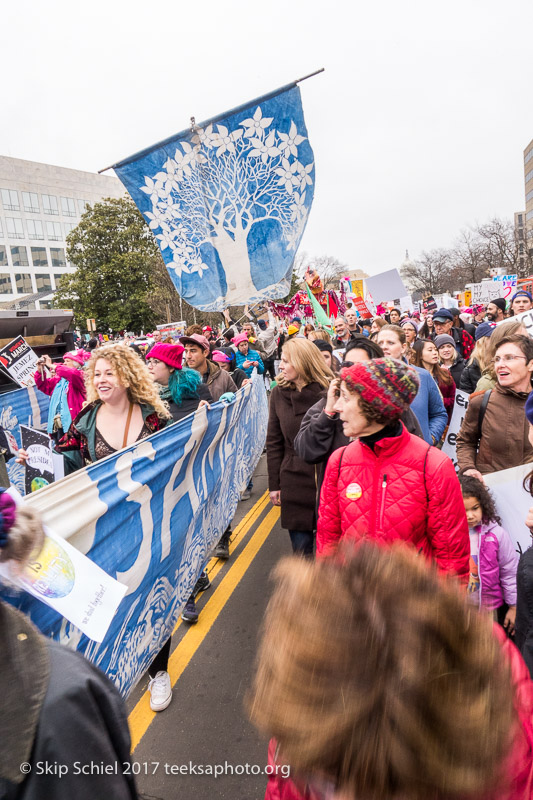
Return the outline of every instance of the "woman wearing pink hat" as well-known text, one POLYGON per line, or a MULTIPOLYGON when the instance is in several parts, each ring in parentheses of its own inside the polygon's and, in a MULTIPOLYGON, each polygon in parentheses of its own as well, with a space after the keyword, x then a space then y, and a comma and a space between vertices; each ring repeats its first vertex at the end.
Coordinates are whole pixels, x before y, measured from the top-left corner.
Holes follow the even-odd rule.
POLYGON ((38 368, 35 373, 34 378, 38 389, 51 397, 48 416, 47 431, 56 441, 68 430, 72 421, 77 415, 85 402, 86 396, 83 367, 90 355, 82 350, 67 352, 63 358, 64 364, 54 364, 48 354, 42 357, 37 361, 38 368), (50 372, 49 378, 45 374, 45 367, 50 372))
POLYGON ((236 360, 236 366, 244 371, 248 377, 251 377, 254 367, 255 367, 260 375, 264 374, 264 365, 261 356, 257 351, 250 349, 247 333, 241 333, 232 339, 232 343, 237 347, 236 360))
POLYGON ((207 385, 202 382, 202 377, 198 371, 182 365, 183 354, 186 348, 181 344, 156 343, 147 355, 146 361, 148 369, 154 381, 159 387, 159 392, 161 399, 167 402, 174 422, 182 419, 195 411, 200 405, 212 403, 213 399, 207 385))

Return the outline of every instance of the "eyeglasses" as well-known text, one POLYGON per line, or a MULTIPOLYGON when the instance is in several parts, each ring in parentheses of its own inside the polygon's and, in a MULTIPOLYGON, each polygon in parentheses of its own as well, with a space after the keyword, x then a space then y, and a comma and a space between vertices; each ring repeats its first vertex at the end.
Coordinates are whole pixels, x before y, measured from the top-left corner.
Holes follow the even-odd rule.
POLYGON ((492 363, 496 366, 502 363, 511 363, 517 359, 522 359, 527 360, 526 356, 520 355, 506 355, 501 357, 497 357, 492 360, 492 363))

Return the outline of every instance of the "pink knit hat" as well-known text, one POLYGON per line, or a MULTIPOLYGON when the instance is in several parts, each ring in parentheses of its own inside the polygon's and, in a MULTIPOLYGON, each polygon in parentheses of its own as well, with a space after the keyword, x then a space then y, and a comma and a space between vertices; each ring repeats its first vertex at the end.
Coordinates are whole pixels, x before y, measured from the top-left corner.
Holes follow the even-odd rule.
POLYGON ((248 339, 248 335, 245 333, 240 333, 231 340, 234 345, 237 346, 241 343, 246 341, 247 343, 248 339))
POLYGON ((164 363, 169 366, 179 370, 182 369, 182 361, 183 353, 185 349, 182 344, 174 344, 156 343, 150 350, 147 356, 147 360, 152 359, 156 359, 164 363))
POLYGON ((63 360, 68 359, 74 361, 83 366, 87 360, 91 357, 91 354, 83 350, 80 349, 76 351, 71 351, 64 354, 63 360))

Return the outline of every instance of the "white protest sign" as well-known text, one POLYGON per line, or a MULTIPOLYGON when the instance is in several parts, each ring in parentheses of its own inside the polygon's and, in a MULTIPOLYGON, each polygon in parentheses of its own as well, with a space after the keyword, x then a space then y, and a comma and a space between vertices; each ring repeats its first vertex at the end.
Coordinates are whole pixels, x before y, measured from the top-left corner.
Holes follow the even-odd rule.
MULTIPOLYGON (((45 526, 45 542, 38 555, 32 558, 22 571, 11 571, 9 561, 0 565, 0 574, 55 610, 83 632, 90 639, 97 642, 102 641, 128 587, 112 578, 97 565, 66 541, 45 526)), ((18 506, 23 505, 22 498, 15 488, 11 487, 7 491, 15 500, 18 506)))
POLYGON ((48 442, 46 446, 39 444, 33 444, 29 446, 27 452, 28 454, 27 465, 43 474, 45 471, 53 473, 54 472, 52 452, 48 442))
POLYGON ((533 504, 533 498, 530 493, 523 488, 524 478, 533 470, 533 464, 527 464, 506 470, 484 475, 484 480, 494 497, 496 507, 498 514, 501 518, 503 528, 507 530, 518 552, 523 552, 531 546, 531 533, 524 523, 529 509, 533 504))
POLYGON ((517 275, 494 276, 493 280, 498 287, 498 295, 496 296, 509 300, 516 290, 517 284, 517 275))
POLYGON ((512 321, 520 321, 527 331, 529 336, 533 338, 533 309, 530 309, 503 320, 502 320, 496 324, 503 325, 512 321))
POLYGON ((38 358, 36 354, 22 336, 18 336, 4 347, 0 351, 0 363, 13 379, 20 385, 26 387, 35 385, 34 377, 38 358))
POLYGON ((498 282, 491 281, 487 280, 480 283, 476 283, 468 285, 472 294, 471 304, 487 304, 492 300, 502 296, 503 286, 498 282))
POLYGON ((469 393, 458 389, 456 391, 453 411, 450 423, 446 435, 442 450, 452 461, 457 473, 459 468, 457 463, 456 448, 457 439, 469 402, 469 393))

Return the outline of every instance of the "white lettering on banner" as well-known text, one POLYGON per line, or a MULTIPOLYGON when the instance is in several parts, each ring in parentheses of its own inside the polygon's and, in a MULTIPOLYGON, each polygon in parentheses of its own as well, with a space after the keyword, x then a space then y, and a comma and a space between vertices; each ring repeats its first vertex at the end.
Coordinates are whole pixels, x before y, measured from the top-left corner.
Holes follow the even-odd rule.
POLYGON ((451 419, 442 449, 442 450, 452 461, 457 473, 459 468, 457 462, 456 447, 457 439, 469 402, 469 395, 467 392, 457 389, 456 392, 453 411, 451 419))
POLYGON ((520 321, 527 331, 529 336, 533 338, 533 309, 531 309, 518 314, 517 314, 510 318, 505 319, 496 324, 501 325, 513 321, 520 321))

